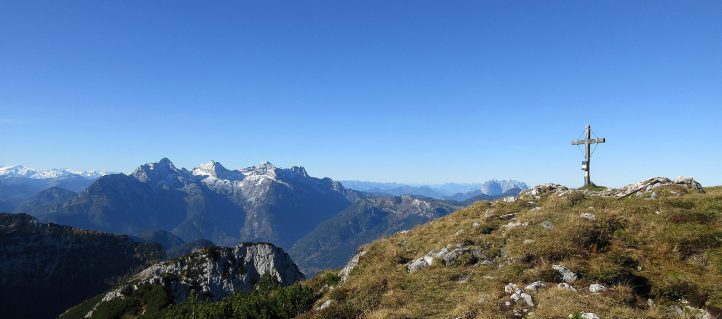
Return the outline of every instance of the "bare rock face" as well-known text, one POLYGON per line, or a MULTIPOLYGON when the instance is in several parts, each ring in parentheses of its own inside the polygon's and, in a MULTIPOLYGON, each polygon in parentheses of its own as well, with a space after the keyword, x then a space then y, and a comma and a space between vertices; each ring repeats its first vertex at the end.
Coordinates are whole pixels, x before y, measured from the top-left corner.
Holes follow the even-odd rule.
POLYGON ((272 275, 281 285, 286 286, 303 279, 304 275, 299 271, 296 265, 282 249, 268 243, 244 243, 232 248, 222 247, 213 247, 203 248, 185 256, 176 259, 155 264, 137 274, 118 288, 107 293, 102 302, 124 297, 122 296, 144 285, 163 285, 176 303, 185 301, 189 297, 192 289, 203 297, 213 300, 219 300, 235 292, 251 290, 260 279, 262 275, 272 275))
POLYGON ((366 251, 365 250, 356 254, 344 267, 339 273, 339 275, 341 279, 341 281, 346 281, 346 280, 353 269, 358 265, 360 258, 366 255, 366 251))

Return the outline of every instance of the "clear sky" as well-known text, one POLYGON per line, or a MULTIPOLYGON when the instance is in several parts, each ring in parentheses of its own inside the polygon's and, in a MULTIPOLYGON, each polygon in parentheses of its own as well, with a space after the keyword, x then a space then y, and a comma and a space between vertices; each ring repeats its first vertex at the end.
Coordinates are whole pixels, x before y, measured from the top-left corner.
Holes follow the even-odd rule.
POLYGON ((212 158, 233 169, 267 160, 279 166, 303 165, 311 175, 345 179, 423 183, 482 181, 493 177, 519 179, 530 183, 557 182, 577 187, 582 181, 580 150, 570 144, 588 123, 606 141, 592 157, 592 178, 598 184, 618 186, 653 176, 692 175, 706 185, 722 185, 722 1, 407 1, 403 0, 315 1, 63 1, 3 0, 0 9, 0 165, 22 164, 38 168, 64 167, 128 172, 138 165, 167 156, 179 166, 191 168, 212 158))

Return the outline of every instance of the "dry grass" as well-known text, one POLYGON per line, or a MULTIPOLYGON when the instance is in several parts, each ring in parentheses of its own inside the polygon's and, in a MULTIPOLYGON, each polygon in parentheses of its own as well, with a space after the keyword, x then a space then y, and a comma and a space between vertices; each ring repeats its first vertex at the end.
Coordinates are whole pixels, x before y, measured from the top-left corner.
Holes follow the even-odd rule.
MULTIPOLYGON (((326 310, 308 312, 302 318, 508 318, 513 313, 504 304, 510 297, 502 288, 509 282, 522 286, 538 280, 547 282, 549 286, 533 296, 536 307, 528 307, 528 318, 566 318, 570 314, 580 312, 595 312, 603 318, 663 318, 668 315, 665 306, 683 298, 700 307, 722 308, 722 188, 708 188, 706 194, 687 194, 678 197, 671 191, 660 190, 656 200, 633 197, 621 200, 596 197, 587 198, 580 192, 572 192, 564 196, 548 196, 538 200, 519 200, 513 203, 477 203, 468 208, 416 228, 405 234, 397 234, 374 242, 361 249, 368 251, 347 281, 325 289, 319 303, 329 299, 335 300, 326 310), (494 262, 490 265, 460 263, 449 267, 437 262, 432 267, 409 274, 404 264, 431 251, 462 242, 479 246, 487 258, 494 262), (579 290, 575 292, 554 287, 560 278, 550 265, 560 263, 579 274, 580 279, 571 284, 579 290), (592 283, 601 283, 611 288, 602 294, 592 294, 586 288, 592 283), (586 212, 595 214, 596 221, 584 220, 579 215, 586 212), (511 221, 529 224, 511 228, 502 227, 511 221), (555 227, 547 230, 540 225, 549 220, 555 227), (653 299, 657 307, 647 307, 647 299, 653 299), (473 222, 479 222, 482 227, 472 227, 473 222), (516 214, 513 221, 508 214, 516 214)), ((308 282, 316 287, 320 286, 318 276, 308 282)))

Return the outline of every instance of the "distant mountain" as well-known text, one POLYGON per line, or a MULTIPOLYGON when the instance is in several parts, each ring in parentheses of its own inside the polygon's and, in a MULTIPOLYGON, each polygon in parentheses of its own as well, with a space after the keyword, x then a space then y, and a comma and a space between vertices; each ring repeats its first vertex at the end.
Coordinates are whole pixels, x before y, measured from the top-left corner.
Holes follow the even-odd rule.
POLYGON ((50 213, 61 210, 64 204, 69 201, 78 194, 75 192, 58 187, 52 187, 39 192, 32 196, 17 206, 16 211, 30 214, 37 217, 43 217, 50 213))
POLYGON ((296 242, 289 252, 296 262, 303 266, 303 271, 310 274, 323 269, 337 268, 350 258, 358 247, 381 237, 409 229, 415 226, 448 214, 462 207, 456 206, 440 200, 428 200, 416 198, 409 195, 397 196, 378 196, 359 193, 353 193, 355 199, 351 205, 332 218, 318 225, 308 234, 296 242))
POLYGON ((412 185, 397 183, 387 183, 363 181, 347 180, 341 182, 345 188, 351 189, 364 192, 398 196, 403 195, 413 195, 422 196, 439 199, 443 199, 444 197, 461 191, 468 192, 478 188, 482 184, 456 184, 452 183, 433 185, 412 185))
POLYGON ((148 231, 142 233, 137 236, 132 236, 133 239, 141 242, 154 243, 160 244, 165 249, 167 258, 172 259, 190 253, 196 249, 215 246, 215 244, 211 241, 203 239, 198 239, 187 242, 170 232, 163 230, 154 230, 148 231))
MULTIPOLYGON (((171 161, 164 158, 158 162, 141 165, 132 174, 111 174, 99 178, 84 190, 71 198, 60 196, 65 200, 61 205, 53 202, 54 196, 44 196, 37 201, 26 203, 27 207, 55 207, 53 212, 36 209, 43 220, 85 228, 138 236, 159 230, 170 232, 186 243, 202 239, 226 246, 249 241, 264 241, 288 248, 293 247, 296 242, 312 233, 311 238, 327 241, 337 237, 336 231, 320 228, 320 224, 330 225, 345 218, 369 219, 362 223, 364 228, 374 229, 367 233, 349 227, 350 233, 343 236, 351 244, 325 248, 315 252, 315 258, 303 258, 299 265, 306 271, 325 265, 337 268, 355 249, 355 245, 366 242, 401 227, 407 228, 454 210, 457 204, 444 204, 430 199, 368 194, 347 190, 339 183, 327 178, 313 178, 302 167, 278 168, 267 162, 239 170, 229 170, 213 160, 191 170, 175 167, 171 161), (416 202, 415 206, 401 203, 416 202), (381 213, 389 216, 378 219, 381 213), (327 262, 318 264, 325 257, 327 262), (393 206, 388 201, 399 203, 393 206), (306 265, 306 261, 317 266, 306 265)), ((161 237, 155 241, 163 242, 169 238, 161 237)), ((202 246, 206 242, 195 242, 202 246)), ((310 247, 306 244, 298 247, 310 247)))
POLYGON ((433 184, 429 185, 408 185, 396 183, 383 183, 360 181, 341 181, 344 187, 364 192, 399 196, 402 195, 411 195, 428 197, 438 199, 442 199, 460 201, 465 201, 473 197, 484 195, 497 196, 516 188, 520 190, 529 188, 525 183, 514 180, 490 180, 483 183, 470 183, 466 184, 458 183, 433 184))
POLYGON ((69 307, 83 300, 110 288, 114 281, 131 270, 146 266, 163 258, 163 250, 158 244, 138 243, 128 237, 78 229, 72 227, 41 223, 29 215, 0 213, 0 307, 4 318, 54 318, 69 307))
POLYGON ((54 187, 60 188, 76 192, 83 190, 98 178, 107 174, 106 172, 98 171, 84 171, 65 169, 34 169, 25 167, 21 165, 0 167, 0 210, 7 211, 19 211, 17 206, 39 192, 54 187))
POLYGON ((179 237, 167 231, 163 230, 150 230, 133 237, 135 239, 140 241, 159 244, 166 250, 176 247, 180 245, 184 244, 184 241, 179 237))
POLYGON ((482 194, 491 195, 498 195, 506 192, 512 189, 517 189, 524 190, 528 188, 528 185, 522 182, 515 180, 495 180, 495 179, 483 183, 480 189, 482 194))

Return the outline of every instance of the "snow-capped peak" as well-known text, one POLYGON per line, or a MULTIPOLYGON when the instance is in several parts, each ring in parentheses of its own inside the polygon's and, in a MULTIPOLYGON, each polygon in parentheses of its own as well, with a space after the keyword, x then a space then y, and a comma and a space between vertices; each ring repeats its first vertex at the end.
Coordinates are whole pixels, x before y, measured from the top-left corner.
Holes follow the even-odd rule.
POLYGON ((192 170, 192 174, 196 176, 210 176, 216 178, 222 179, 237 180, 243 179, 244 176, 241 172, 227 169, 219 163, 212 160, 202 164, 198 167, 192 170))
POLYGON ((36 179, 50 179, 80 177, 90 179, 94 179, 108 174, 107 172, 101 171, 85 171, 69 169, 35 169, 26 167, 22 165, 16 165, 12 166, 0 167, 0 176, 5 177, 16 177, 36 179))
POLYGON ((276 173, 276 168, 269 161, 264 161, 254 166, 246 168, 241 170, 242 173, 247 176, 252 175, 267 175, 275 177, 276 173))
POLYGON ((188 171, 184 169, 179 169, 167 158, 162 158, 158 163, 149 163, 139 166, 131 175, 141 182, 158 181, 162 183, 173 183, 180 182, 191 176, 188 171))

